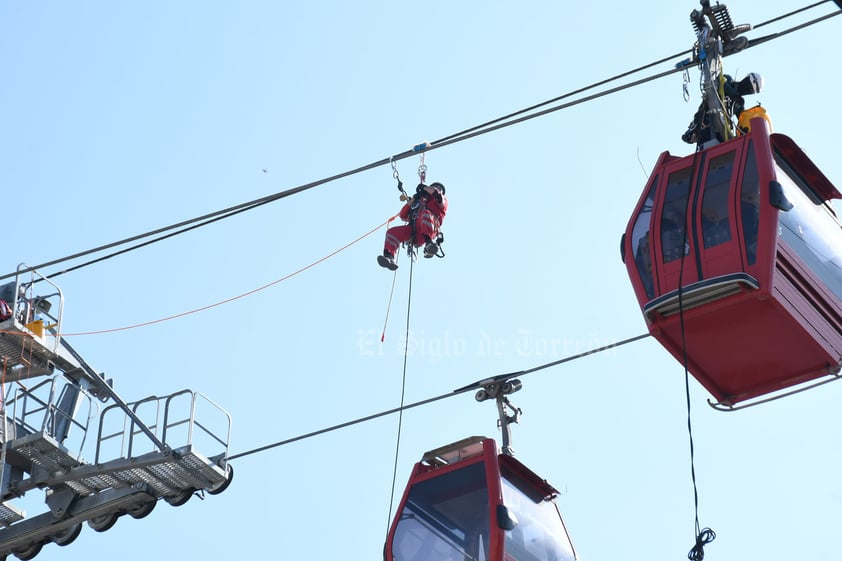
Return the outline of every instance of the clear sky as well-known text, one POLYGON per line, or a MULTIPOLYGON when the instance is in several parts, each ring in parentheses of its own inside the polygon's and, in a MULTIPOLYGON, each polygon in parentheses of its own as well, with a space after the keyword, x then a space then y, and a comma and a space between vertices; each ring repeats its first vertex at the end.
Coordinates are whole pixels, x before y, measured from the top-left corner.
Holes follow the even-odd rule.
MULTIPOLYGON (((616 3, 508 2, 152 2, 5 2, 0 5, 0 177, 4 203, 2 272, 68 255, 356 168, 689 48, 695 39, 688 17, 698 2, 616 3)), ((692 70, 689 102, 684 102, 679 74, 426 154, 429 180, 446 184, 451 208, 444 225, 446 259, 422 260, 413 269, 406 402, 421 401, 495 374, 524 369, 647 332, 618 252, 621 234, 659 152, 691 153, 680 138, 699 102, 698 72, 692 70)), ((380 341, 393 275, 376 264, 385 229, 380 230, 301 274, 231 303, 148 327, 73 337, 72 344, 95 368, 107 372, 126 401, 188 388, 204 393, 232 413, 234 454, 395 407, 400 404, 410 267, 402 257, 384 343, 380 341)), ((581 559, 684 559, 694 540, 694 516, 683 368, 651 339, 530 375, 512 401, 524 414, 514 430, 515 455, 563 492, 557 500, 581 559)), ((37 559, 381 559, 395 465, 398 418, 388 417, 235 460, 236 479, 225 493, 175 508, 163 503, 143 521, 124 517, 107 533, 88 529, 68 548, 47 545, 37 559)), ((57 278, 67 298, 64 331, 78 333, 132 326, 223 301, 281 278, 328 255, 386 221, 401 208, 388 164, 57 278)), ((709 409, 706 392, 691 379, 691 399, 701 523, 718 533, 706 550, 707 560, 835 558, 842 515, 842 435, 837 417, 842 383, 732 414, 709 409)), ((841 185, 838 47, 842 18, 835 18, 725 59, 725 70, 739 77, 754 70, 766 78, 761 100, 777 131, 792 136, 836 185, 841 185)), ((495 406, 464 394, 404 413, 397 462, 396 503, 412 467, 425 451, 471 435, 498 436, 495 406)), ((737 0, 727 3, 735 23, 762 23, 803 5, 737 0)), ((838 9, 832 2, 748 35, 758 37, 838 9)), ((417 181, 418 157, 398 162, 399 175, 410 189, 417 181)), ((668 71, 675 59, 647 72, 668 71)))

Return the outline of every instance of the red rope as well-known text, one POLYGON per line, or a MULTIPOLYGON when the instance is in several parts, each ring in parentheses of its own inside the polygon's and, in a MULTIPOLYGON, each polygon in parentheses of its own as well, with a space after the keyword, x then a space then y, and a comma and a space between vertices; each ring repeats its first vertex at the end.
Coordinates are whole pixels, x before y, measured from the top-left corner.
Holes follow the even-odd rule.
POLYGON ((200 312, 229 303, 253 294, 271 287, 309 269, 321 263, 343 251, 387 225, 397 218, 397 214, 371 230, 340 248, 310 264, 274 281, 244 293, 215 303, 177 314, 154 320, 133 325, 103 330, 64 334, 59 334, 64 337, 89 335, 109 333, 128 330, 164 322, 200 312))

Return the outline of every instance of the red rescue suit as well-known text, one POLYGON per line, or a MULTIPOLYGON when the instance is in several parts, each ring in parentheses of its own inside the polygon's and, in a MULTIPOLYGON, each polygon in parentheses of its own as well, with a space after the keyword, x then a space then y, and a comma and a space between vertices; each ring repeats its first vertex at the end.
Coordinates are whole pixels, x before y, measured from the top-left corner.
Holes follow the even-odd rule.
POLYGON ((384 253, 394 257, 401 243, 408 241, 413 235, 413 223, 415 235, 412 243, 417 247, 421 246, 430 241, 435 241, 437 237, 448 208, 447 199, 441 189, 425 186, 400 210, 399 217, 409 223, 387 229, 384 247, 384 253))

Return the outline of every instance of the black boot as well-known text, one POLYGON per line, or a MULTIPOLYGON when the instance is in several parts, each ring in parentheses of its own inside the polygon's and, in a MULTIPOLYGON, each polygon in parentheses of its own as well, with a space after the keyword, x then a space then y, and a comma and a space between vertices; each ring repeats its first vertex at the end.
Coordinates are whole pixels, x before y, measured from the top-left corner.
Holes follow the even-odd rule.
POLYGON ((388 269, 393 271, 398 269, 398 266, 395 260, 394 255, 389 254, 388 252, 384 251, 385 252, 377 257, 377 261, 380 266, 388 269))

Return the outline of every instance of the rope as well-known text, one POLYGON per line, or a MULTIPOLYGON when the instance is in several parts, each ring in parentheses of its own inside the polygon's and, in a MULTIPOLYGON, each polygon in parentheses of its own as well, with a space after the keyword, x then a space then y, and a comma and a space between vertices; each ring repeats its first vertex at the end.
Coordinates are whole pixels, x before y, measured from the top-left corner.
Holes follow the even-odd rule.
MULTIPOLYGON (((385 339, 385 335, 387 326, 396 283, 397 275, 397 270, 394 270, 391 286, 383 328, 380 341, 383 343, 385 339)), ((395 258, 397 262, 398 256, 396 253, 395 258)))
MULTIPOLYGON (((690 203, 690 185, 688 185, 687 198, 685 205, 683 223, 683 237, 678 282, 678 295, 679 317, 684 372, 685 392, 687 411, 687 425, 689 441, 691 479, 693 488, 694 504, 694 524, 695 544, 688 554, 688 558, 692 561, 701 561, 704 557, 704 546, 715 538, 715 533, 709 528, 700 529, 699 514, 699 498, 695 467, 695 454, 691 415, 691 401, 685 325, 683 294, 683 282, 685 258, 688 251, 688 226, 690 203)), ((696 170, 701 163, 698 150, 694 155, 693 165, 691 169, 696 170)), ((696 181, 701 181, 700 175, 696 181)))
POLYGON ((269 288, 293 277, 307 270, 312 268, 352 246, 387 225, 396 218, 396 215, 342 247, 308 265, 269 283, 236 296, 221 301, 184 312, 158 319, 128 326, 96 331, 83 332, 64 334, 66 333, 59 334, 63 337, 90 335, 117 332, 143 327, 179 318, 200 312, 229 303, 269 288))
MULTIPOLYGON (((384 322, 383 329, 381 333, 381 343, 383 343, 385 339, 385 335, 391 308, 397 276, 397 268, 393 275, 391 287, 384 322)), ((395 215, 387 221, 387 225, 393 221, 398 215, 395 215)), ((396 252, 395 259, 397 261, 399 257, 399 252, 396 252)), ((399 188, 402 192, 402 184, 399 179, 399 188)))
POLYGON ((410 259, 409 289, 408 294, 405 344, 402 376, 400 404, 398 418, 397 434, 395 450, 395 456, 390 496, 390 503, 388 512, 386 533, 388 533, 391 522, 398 466, 400 443, 402 431, 402 422, 405 399, 407 365, 410 330, 410 316, 412 296, 412 282, 414 261, 410 259))
POLYGON ((708 528, 706 528, 697 533, 696 542, 694 546, 688 554, 688 559, 691 561, 702 561, 704 558, 704 546, 711 542, 715 539, 716 535, 714 531, 708 528))
MULTIPOLYGON (((196 225, 104 257, 77 266, 61 272, 68 272, 162 240, 211 223, 316 187, 413 156, 419 152, 411 149, 389 157, 283 191, 131 237, 42 263, 23 270, 1 275, 0 280, 13 277, 17 274, 38 270, 136 241, 190 225, 196 225)), ((535 113, 512 119, 539 108, 607 84, 691 52, 689 49, 578 89, 498 118, 444 137, 431 143, 425 143, 422 153, 491 132, 637 86, 684 70, 676 68, 535 113)), ((810 26, 842 13, 837 11, 827 15, 772 35, 749 42, 750 47, 810 26)), ((800 10, 757 24, 755 28, 786 18, 830 0, 824 0, 800 10)))
MULTIPOLYGON (((477 383, 466 386, 438 396, 366 416, 283 440, 257 448, 229 456, 229 461, 269 450, 278 447, 283 446, 362 423, 399 412, 422 406, 477 389, 477 383)), ((650 336, 649 332, 634 337, 576 354, 529 369, 507 375, 507 377, 516 376, 522 376, 605 351, 638 341, 650 336)))

